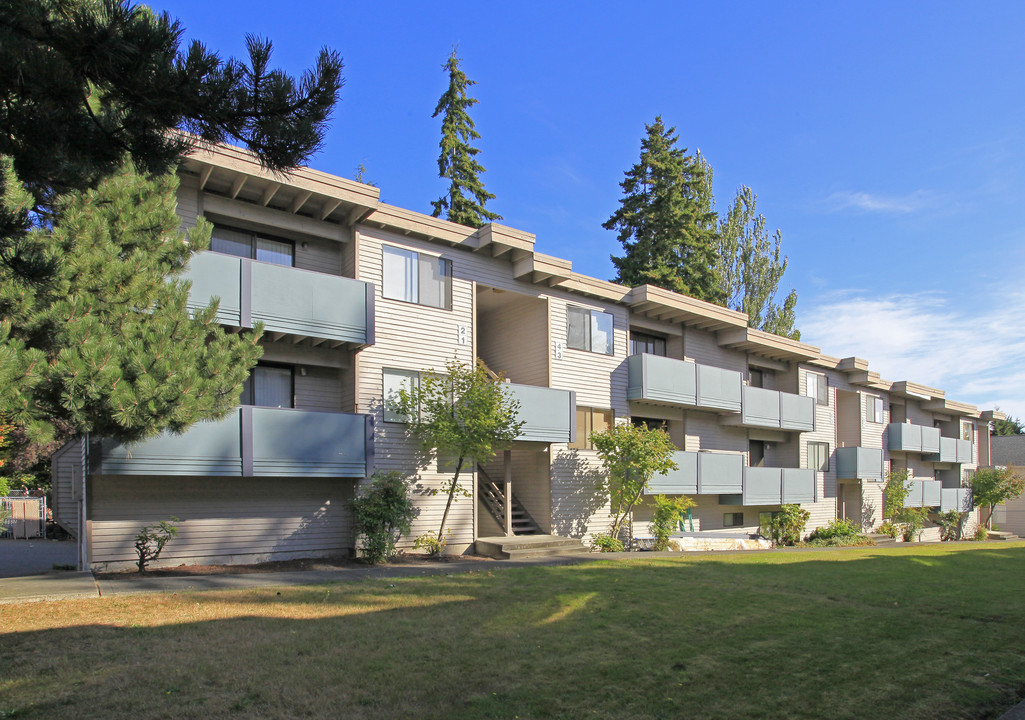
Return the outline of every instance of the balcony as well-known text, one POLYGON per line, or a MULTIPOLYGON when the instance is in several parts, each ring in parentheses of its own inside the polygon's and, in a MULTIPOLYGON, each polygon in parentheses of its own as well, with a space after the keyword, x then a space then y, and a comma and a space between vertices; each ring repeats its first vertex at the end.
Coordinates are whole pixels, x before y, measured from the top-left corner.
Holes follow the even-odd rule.
POLYGON ((513 399, 520 403, 518 414, 519 419, 525 421, 517 440, 551 443, 565 443, 574 442, 576 435, 576 406, 575 393, 570 391, 534 386, 515 384, 504 384, 510 391, 513 399))
POLYGON ((743 491, 744 455, 737 453, 721 453, 676 451, 675 458, 678 468, 665 474, 653 477, 646 492, 648 494, 739 494, 743 491))
POLYGON ((211 297, 220 297, 217 322, 238 327, 251 327, 258 322, 263 322, 268 333, 328 341, 333 348, 343 345, 361 346, 374 343, 373 314, 373 286, 362 281, 211 252, 201 252, 193 257, 182 278, 192 281, 189 303, 190 310, 206 307, 211 297))
POLYGON ((743 455, 736 453, 691 452, 677 451, 675 458, 677 469, 653 478, 645 494, 727 495, 729 499, 719 498, 723 504, 741 504, 747 506, 769 505, 774 506, 786 503, 815 502, 816 472, 810 469, 745 467, 743 455))
POLYGON ((741 409, 742 376, 739 372, 648 354, 640 354, 628 357, 628 399, 648 403, 717 411, 736 412, 741 409))
POLYGON ((973 509, 971 491, 967 488, 941 488, 941 494, 940 511, 945 512, 953 510, 960 512, 969 512, 973 509))
POLYGON ((936 463, 950 463, 971 464, 973 456, 973 443, 969 440, 963 440, 955 438, 941 437, 938 451, 929 455, 924 459, 936 463))
POLYGON ((215 476, 236 477, 284 476, 363 478, 371 471, 373 433, 370 417, 365 415, 244 406, 235 410, 223 421, 198 423, 181 435, 162 434, 155 438, 128 446, 108 440, 99 440, 91 449, 91 471, 98 474, 125 475, 215 476))
POLYGON ((888 447, 891 452, 911 452, 928 454, 940 452, 940 430, 936 428, 907 423, 891 423, 888 427, 888 447))
POLYGON ((854 446, 837 448, 835 452, 837 475, 837 479, 856 479, 880 482, 884 481, 883 462, 883 449, 854 446))
POLYGON ((913 480, 908 483, 909 492, 905 499, 904 506, 910 508, 930 508, 939 507, 941 503, 942 483, 937 480, 913 480))
POLYGON ((721 420, 724 425, 783 430, 810 431, 814 429, 815 407, 814 398, 773 390, 749 386, 744 386, 742 390, 742 408, 739 416, 732 416, 721 420))
POLYGON ((816 470, 801 468, 745 467, 742 502, 743 506, 773 506, 790 503, 811 503, 816 501, 816 470))

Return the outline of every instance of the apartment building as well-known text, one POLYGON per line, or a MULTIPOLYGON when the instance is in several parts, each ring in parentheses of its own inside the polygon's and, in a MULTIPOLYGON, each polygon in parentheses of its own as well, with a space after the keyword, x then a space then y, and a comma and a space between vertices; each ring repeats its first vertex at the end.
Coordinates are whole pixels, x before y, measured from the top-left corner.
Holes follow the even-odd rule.
MULTIPOLYGON (((652 492, 689 494, 698 501, 687 528, 698 536, 753 534, 782 503, 799 503, 812 513, 809 530, 840 516, 874 528, 880 521, 882 484, 890 467, 907 468, 915 481, 911 502, 940 510, 965 505, 964 475, 988 460, 988 415, 916 383, 883 381, 861 358, 830 358, 816 347, 748 328, 746 315, 654 287, 630 288, 574 273, 571 262, 537 253, 530 233, 495 224, 475 230, 380 202, 378 189, 309 169, 275 177, 240 149, 222 147, 193 154, 180 169, 179 213, 188 228, 202 216, 214 224, 211 250, 196 255, 187 273, 197 307, 220 297, 219 321, 240 332, 262 322, 264 355, 247 384, 238 410, 223 422, 199 424, 182 436, 163 436, 128 448, 101 438, 79 438, 54 455, 56 517, 81 540, 92 567, 117 567, 134 561, 133 538, 141 526, 177 516, 180 534, 165 549, 162 562, 247 562, 344 553, 355 546, 348 501, 374 470, 394 470, 415 476, 419 515, 405 544, 439 525, 445 494, 433 494, 452 474, 445 457, 424 463, 387 398, 448 361, 481 362, 507 379, 525 424, 512 448, 484 466, 471 468, 470 497, 458 499, 449 518, 449 551, 467 552, 478 538, 528 531, 582 539, 607 530, 611 519, 589 433, 617 422, 664 426, 676 444, 678 469, 652 482, 652 492)), ((632 534, 646 535, 651 503, 645 500, 633 515, 632 534)))

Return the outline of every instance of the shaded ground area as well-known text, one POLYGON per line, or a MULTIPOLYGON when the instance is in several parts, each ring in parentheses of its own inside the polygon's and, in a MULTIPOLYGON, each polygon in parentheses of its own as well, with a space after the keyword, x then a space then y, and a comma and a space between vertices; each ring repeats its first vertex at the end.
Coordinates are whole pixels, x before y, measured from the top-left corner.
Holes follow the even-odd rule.
POLYGON ((41 539, 24 540, 20 539, 0 538, 0 578, 27 576, 46 573, 54 569, 54 565, 75 567, 77 563, 77 548, 75 540, 66 540, 62 541, 41 539))
POLYGON ((845 551, 632 558, 499 570, 501 564, 434 577, 370 577, 356 582, 204 593, 170 593, 0 606, 0 643, 18 662, 0 670, 0 716, 214 717, 621 718, 995 718, 1025 695, 1025 615, 1020 579, 1025 571, 1025 543, 856 549, 845 551))

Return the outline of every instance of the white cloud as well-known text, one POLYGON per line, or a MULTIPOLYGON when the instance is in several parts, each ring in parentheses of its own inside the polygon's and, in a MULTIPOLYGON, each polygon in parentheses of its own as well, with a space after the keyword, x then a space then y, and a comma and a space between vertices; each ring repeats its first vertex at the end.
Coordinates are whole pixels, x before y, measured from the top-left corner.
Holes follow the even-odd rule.
POLYGON ((843 191, 833 193, 825 200, 833 211, 853 209, 870 212, 905 214, 915 212, 935 205, 936 197, 931 191, 923 190, 918 190, 905 195, 883 195, 864 192, 843 191))
POLYGON ((856 355, 868 360, 870 369, 878 372, 887 380, 910 380, 945 390, 949 398, 978 405, 982 410, 996 406, 1016 416, 1025 416, 1025 325, 1022 314, 1025 292, 1016 295, 1005 293, 977 311, 953 306, 946 296, 937 293, 870 295, 863 291, 842 291, 828 296, 798 318, 803 340, 822 347, 824 352, 841 357, 856 355))

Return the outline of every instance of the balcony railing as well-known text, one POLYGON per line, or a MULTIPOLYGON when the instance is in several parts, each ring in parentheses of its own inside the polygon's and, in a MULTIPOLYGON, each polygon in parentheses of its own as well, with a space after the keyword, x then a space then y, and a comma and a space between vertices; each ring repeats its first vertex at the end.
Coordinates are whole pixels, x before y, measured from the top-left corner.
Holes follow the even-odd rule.
POLYGON ((742 407, 740 415, 723 419, 724 424, 758 428, 803 431, 814 430, 815 404, 814 398, 773 390, 744 385, 742 393, 742 407))
POLYGON ((677 451, 675 458, 677 469, 651 479, 646 494, 728 495, 738 499, 728 503, 748 506, 814 502, 816 498, 816 474, 812 469, 745 467, 743 455, 736 453, 691 452, 677 451))
POLYGON ((201 252, 193 257, 183 277, 193 283, 188 306, 193 310, 205 307, 213 296, 221 298, 217 318, 221 323, 238 327, 251 327, 257 322, 263 322, 268 332, 315 338, 358 345, 372 344, 374 340, 373 286, 362 281, 211 252, 201 252))
POLYGON ((738 372, 706 365, 648 354, 639 354, 628 357, 628 399, 658 404, 718 411, 736 412, 741 409, 742 375, 738 372))
POLYGON ((923 453, 925 454, 938 453, 940 449, 940 430, 937 428, 907 423, 891 423, 888 427, 888 446, 890 451, 923 453))
POLYGON ((552 443, 568 443, 576 440, 576 430, 575 393, 571 391, 518 384, 506 384, 513 398, 520 403, 518 418, 524 421, 518 440, 552 443))
POLYGON ((372 470, 373 438, 371 419, 368 415, 243 406, 221 421, 198 423, 181 435, 162 434, 153 439, 130 445, 104 440, 94 443, 90 453, 92 472, 99 474, 125 475, 222 476, 246 477, 267 476, 341 477, 363 478, 372 470))
POLYGON ((856 446, 838 447, 835 452, 837 473, 837 479, 856 479, 880 482, 884 480, 883 463, 883 449, 856 446))
POLYGON ((972 441, 945 437, 940 437, 939 451, 928 455, 924 458, 928 461, 939 463, 951 463, 968 464, 972 462, 973 458, 973 445, 972 441))
POLYGON ((940 511, 945 512, 953 510, 960 512, 970 512, 972 509, 972 498, 971 491, 966 488, 941 488, 941 494, 940 511))
POLYGON ((909 492, 905 499, 904 506, 910 508, 932 508, 941 506, 942 482, 937 480, 912 480, 908 482, 909 492))

